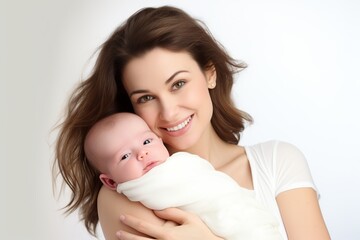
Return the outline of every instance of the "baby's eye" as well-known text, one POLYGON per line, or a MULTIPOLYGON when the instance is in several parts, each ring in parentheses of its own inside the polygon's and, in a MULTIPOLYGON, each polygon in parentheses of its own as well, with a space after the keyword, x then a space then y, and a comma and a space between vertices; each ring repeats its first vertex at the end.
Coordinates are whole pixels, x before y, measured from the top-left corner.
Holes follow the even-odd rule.
POLYGON ((124 160, 130 157, 130 154, 128 153, 126 154, 124 154, 121 158, 121 160, 124 160))
POLYGON ((143 145, 146 145, 152 142, 154 140, 151 138, 147 139, 143 142, 143 145))
POLYGON ((137 103, 145 103, 155 98, 149 95, 146 95, 141 97, 137 100, 137 103))
POLYGON ((185 85, 185 81, 184 80, 180 80, 176 82, 172 85, 172 90, 177 90, 181 88, 185 85))

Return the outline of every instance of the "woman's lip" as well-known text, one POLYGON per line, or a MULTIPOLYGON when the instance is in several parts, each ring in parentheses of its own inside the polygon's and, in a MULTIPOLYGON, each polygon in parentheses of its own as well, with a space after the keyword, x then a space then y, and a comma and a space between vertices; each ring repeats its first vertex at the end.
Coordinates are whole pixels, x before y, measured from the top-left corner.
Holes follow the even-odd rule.
MULTIPOLYGON (((162 131, 162 135, 163 137, 167 136, 172 137, 178 137, 183 135, 186 134, 191 127, 193 123, 194 117, 193 113, 191 116, 190 116, 182 122, 180 124, 184 123, 186 121, 188 122, 182 126, 182 127, 178 129, 173 131, 169 131, 167 128, 163 128, 162 131)), ((175 126, 179 126, 179 123, 178 125, 175 126)))
POLYGON ((169 132, 174 132, 179 131, 186 127, 191 121, 193 117, 193 114, 189 116, 185 119, 176 124, 174 124, 171 126, 167 127, 163 127, 163 129, 169 132))

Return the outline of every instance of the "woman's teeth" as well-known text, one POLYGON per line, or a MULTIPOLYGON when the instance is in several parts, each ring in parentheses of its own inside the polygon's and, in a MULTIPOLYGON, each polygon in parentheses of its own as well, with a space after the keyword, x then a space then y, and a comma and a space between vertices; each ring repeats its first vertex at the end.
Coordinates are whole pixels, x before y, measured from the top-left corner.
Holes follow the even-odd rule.
POLYGON ((166 130, 172 132, 180 130, 183 128, 190 122, 191 118, 190 116, 188 119, 187 119, 183 122, 174 127, 169 128, 165 128, 168 129, 166 130))

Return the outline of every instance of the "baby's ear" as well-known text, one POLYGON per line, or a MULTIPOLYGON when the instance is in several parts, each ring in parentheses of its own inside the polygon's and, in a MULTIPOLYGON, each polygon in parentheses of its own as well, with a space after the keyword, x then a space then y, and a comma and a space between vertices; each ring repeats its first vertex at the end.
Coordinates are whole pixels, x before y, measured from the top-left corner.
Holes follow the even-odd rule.
POLYGON ((117 186, 117 184, 114 180, 110 178, 105 174, 100 174, 99 179, 100 177, 101 182, 107 187, 112 190, 116 190, 117 186))

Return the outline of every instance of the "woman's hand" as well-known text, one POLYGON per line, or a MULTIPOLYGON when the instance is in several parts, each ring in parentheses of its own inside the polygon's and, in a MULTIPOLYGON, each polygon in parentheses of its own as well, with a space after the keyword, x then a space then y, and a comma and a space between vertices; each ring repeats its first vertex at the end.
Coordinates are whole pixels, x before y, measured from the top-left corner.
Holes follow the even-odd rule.
POLYGON ((165 224, 162 226, 158 226, 129 215, 122 216, 121 219, 122 223, 132 228, 137 231, 150 237, 145 237, 139 236, 129 233, 125 231, 121 231, 117 232, 117 237, 122 240, 143 240, 148 239, 171 240, 179 240, 188 239, 197 240, 195 239, 201 240, 205 239, 210 240, 218 240, 222 239, 212 233, 209 229, 202 221, 199 217, 195 215, 176 208, 171 208, 160 211, 155 211, 155 214, 160 218, 176 223, 178 225, 170 224, 165 224))

